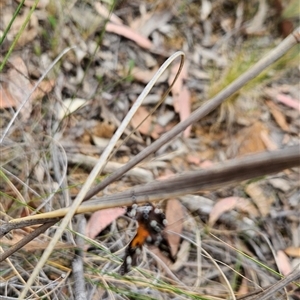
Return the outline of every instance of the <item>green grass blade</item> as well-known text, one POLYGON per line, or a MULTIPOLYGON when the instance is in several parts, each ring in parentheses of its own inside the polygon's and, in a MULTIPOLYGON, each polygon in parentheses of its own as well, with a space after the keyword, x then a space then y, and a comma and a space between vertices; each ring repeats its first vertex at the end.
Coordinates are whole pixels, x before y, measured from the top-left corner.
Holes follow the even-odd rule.
MULTIPOLYGON (((0 72, 3 69, 15 46, 20 37, 28 23, 30 19, 32 14, 36 8, 39 2, 39 0, 35 0, 35 2, 25 20, 20 30, 16 36, 13 42, 3 60, 3 61, 0 66, 0 72)), ((10 25, 12 24, 13 18, 12 21, 11 20, 10 25)), ((26 1, 24 0, 21 2, 23 3, 26 1)), ((14 14, 14 17, 16 17, 16 14, 14 14)))
POLYGON ((20 11, 25 1, 26 0, 22 0, 21 2, 14 13, 14 14, 8 25, 3 34, 0 40, 0 44, 1 46, 3 42, 8 33, 8 32, 10 29, 13 23, 20 11))

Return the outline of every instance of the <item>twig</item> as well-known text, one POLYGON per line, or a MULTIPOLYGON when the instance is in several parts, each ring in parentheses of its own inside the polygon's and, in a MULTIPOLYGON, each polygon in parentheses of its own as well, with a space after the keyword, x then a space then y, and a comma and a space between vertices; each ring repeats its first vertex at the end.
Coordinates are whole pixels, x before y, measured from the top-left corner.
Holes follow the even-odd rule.
POLYGON ((290 283, 299 279, 300 277, 299 265, 298 265, 293 272, 288 275, 284 278, 280 280, 266 289, 266 290, 262 292, 261 290, 254 291, 249 294, 241 296, 236 299, 240 300, 265 300, 270 299, 270 296, 277 292, 279 290, 285 287, 290 283))
MULTIPOLYGON (((300 156, 299 145, 295 145, 280 150, 255 154, 221 163, 211 168, 203 170, 186 172, 166 180, 158 180, 144 185, 140 185, 123 192, 96 198, 85 202, 77 209, 76 213, 84 213, 117 206, 130 206, 134 200, 138 204, 154 201, 161 199, 173 197, 204 190, 215 188, 227 184, 241 181, 269 174, 278 172, 282 170, 300 165, 300 156)), ((57 218, 62 217, 68 212, 69 208, 64 208, 54 211, 18 219, 11 220, 10 222, 18 222, 26 220, 42 218, 57 218)))
POLYGON ((170 64, 179 56, 181 56, 181 62, 178 73, 170 87, 171 88, 174 84, 183 66, 184 59, 184 53, 180 51, 173 54, 159 69, 156 73, 154 77, 147 85, 122 122, 121 126, 119 127, 111 139, 108 145, 105 149, 94 168, 89 175, 85 183, 77 196, 72 204, 68 209, 68 211, 65 216, 55 234, 40 259, 27 282, 21 294, 20 298, 25 298, 28 291, 38 274, 41 269, 46 262, 48 258, 51 254, 56 244, 81 203, 90 189, 96 177, 100 173, 104 166, 109 156, 116 144, 122 134, 136 111, 141 104, 144 99, 148 94, 158 79, 170 64))
MULTIPOLYGON (((197 110, 186 120, 177 125, 168 133, 164 135, 158 140, 139 154, 125 166, 114 173, 94 189, 88 192, 95 178, 103 167, 104 161, 108 156, 115 144, 110 144, 103 153, 97 164, 89 176, 83 187, 65 216, 61 224, 30 277, 20 296, 25 298, 30 287, 51 253, 55 245, 69 222, 77 210, 78 213, 78 207, 82 201, 90 198, 109 184, 117 179, 134 166, 150 154, 157 150, 164 144, 202 117, 206 115, 218 106, 228 97, 234 93, 239 89, 247 82, 255 77, 268 66, 278 59, 291 48, 300 40, 300 27, 290 35, 278 46, 250 69, 211 100, 197 110)), ((194 182, 194 178, 190 178, 192 185, 188 184, 188 181, 185 182, 186 187, 182 186, 183 183, 182 178, 177 178, 181 183, 182 188, 180 194, 186 193, 189 190, 198 190, 203 187, 203 184, 196 184, 199 182, 194 182)), ((295 158, 293 157, 294 160, 287 163, 278 162, 277 166, 282 169, 298 165, 299 161, 295 162, 295 158)), ((150 196, 146 196, 141 195, 141 202, 148 201, 148 197, 152 201, 154 197, 151 193, 152 191, 145 189, 150 196)), ((267 174, 266 169, 269 172, 275 172, 274 168, 271 170, 267 166, 262 170, 259 165, 259 170, 253 173, 267 174)), ((171 195, 176 185, 176 180, 171 187, 164 186, 164 193, 167 189, 171 195)), ((238 167, 245 179, 249 178, 249 174, 245 174, 240 170, 243 166, 238 167)), ((115 142, 119 128, 112 139, 115 142)), ((136 190, 136 188, 131 191, 131 199, 136 190)), ((111 207, 112 203, 106 203, 106 207, 111 207)), ((242 176, 236 176, 234 180, 238 180, 242 176)), ((298 152, 296 159, 299 160, 298 152)), ((147 88, 150 82, 145 89, 148 94, 147 88)), ((119 202, 123 203, 122 198, 119 202)), ((115 207, 117 202, 113 203, 115 207)), ((153 188, 150 183, 147 187, 151 186, 153 188)), ((126 116, 126 121, 128 121, 126 116)))
POLYGON ((233 94, 246 84, 249 81, 254 78, 266 68, 277 60, 296 44, 300 42, 300 26, 274 49, 252 67, 214 97, 206 102, 203 106, 194 111, 189 118, 181 122, 150 145, 138 154, 123 167, 118 170, 105 179, 87 193, 83 200, 84 201, 89 199, 110 184, 119 178, 125 173, 148 156, 159 149, 163 145, 173 139, 177 135, 185 130, 189 126, 198 121, 216 108, 227 98, 233 94))
MULTIPOLYGON (((75 153, 77 154, 67 154, 68 159, 68 163, 75 164, 79 164, 84 166, 85 167, 89 168, 93 168, 97 162, 97 158, 79 153, 75 153)), ((152 172, 146 169, 138 167, 135 167, 128 171, 127 175, 135 178, 141 183, 145 183, 154 180, 154 177, 152 172)), ((111 173, 123 166, 125 164, 123 164, 116 162, 111 162, 109 161, 106 165, 104 169, 105 174, 106 173, 111 173)))
POLYGON ((1 262, 27 244, 36 237, 43 233, 44 232, 50 227, 56 223, 56 221, 55 221, 51 220, 53 221, 44 224, 39 227, 29 234, 27 235, 21 240, 11 247, 6 251, 4 253, 0 253, 0 262, 1 262))
POLYGON ((265 300, 269 299, 272 294, 288 285, 290 283, 299 279, 300 277, 300 275, 299 264, 294 271, 281 280, 274 284, 265 291, 261 293, 258 297, 255 297, 254 300, 265 300))
MULTIPOLYGON (((84 239, 80 236, 82 235, 77 235, 76 238, 76 242, 79 249, 79 250, 75 251, 78 253, 72 262, 72 268, 73 272, 72 273, 74 280, 74 294, 75 300, 79 300, 86 299, 85 282, 84 278, 83 257, 84 239)), ((82 214, 78 219, 78 226, 77 230, 80 234, 84 235, 84 233, 86 225, 86 220, 82 214)))
POLYGON ((54 218, 46 219, 48 218, 42 220, 35 219, 21 220, 20 222, 14 223, 3 223, 0 227, 0 238, 2 237, 12 230, 22 228, 29 226, 45 223, 50 223, 54 222, 55 223, 59 221, 61 219, 52 219, 54 218))

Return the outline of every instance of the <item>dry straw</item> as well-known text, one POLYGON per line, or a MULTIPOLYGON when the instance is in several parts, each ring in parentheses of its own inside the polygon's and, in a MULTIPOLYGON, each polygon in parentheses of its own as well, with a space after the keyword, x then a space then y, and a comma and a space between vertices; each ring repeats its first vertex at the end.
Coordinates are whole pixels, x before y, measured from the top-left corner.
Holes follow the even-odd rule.
MULTIPOLYGON (((214 97, 208 101, 201 107, 194 112, 189 118, 181 122, 167 133, 137 155, 123 167, 118 170, 105 179, 98 185, 94 189, 90 189, 96 177, 103 168, 108 158, 116 143, 134 114, 159 77, 165 70, 177 57, 181 57, 181 64, 176 77, 172 84, 174 84, 183 65, 184 55, 182 52, 177 52, 170 57, 161 67, 153 78, 146 87, 130 111, 113 137, 110 143, 103 153, 72 205, 68 210, 54 236, 52 240, 34 269, 23 290, 20 296, 21 299, 26 298, 27 293, 34 282, 37 276, 51 254, 55 246, 62 234, 83 200, 87 200, 108 185, 122 176, 126 172, 150 154, 158 150, 163 145, 185 130, 189 126, 197 121, 212 111, 226 99, 259 74, 266 68, 277 60, 282 56, 290 49, 300 41, 300 28, 297 29, 268 54, 242 75, 214 97)), ((292 165, 283 164, 279 164, 282 169, 293 166, 299 165, 299 153, 296 153, 297 162, 293 161, 292 165)), ((146 193, 144 201, 152 200, 146 193)), ((114 206, 120 205, 120 202, 115 201, 114 206)), ((181 194, 188 191, 183 187, 181 194)), ((289 150, 295 154, 295 148, 289 150)), ((138 188, 133 189, 136 193, 138 188)))

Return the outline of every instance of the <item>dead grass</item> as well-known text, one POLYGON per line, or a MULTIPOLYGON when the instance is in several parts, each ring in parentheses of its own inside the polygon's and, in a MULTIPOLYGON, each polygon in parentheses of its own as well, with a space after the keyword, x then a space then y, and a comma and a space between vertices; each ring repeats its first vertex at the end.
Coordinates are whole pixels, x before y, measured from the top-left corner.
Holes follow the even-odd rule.
MULTIPOLYGON (((281 32, 276 30, 278 10, 267 3, 269 13, 260 17, 261 26, 255 29, 253 20, 261 9, 264 1, 260 1, 254 6, 228 1, 204 1, 200 10, 199 3, 177 0, 170 6, 168 1, 121 2, 111 6, 103 2, 101 7, 113 11, 116 25, 121 20, 118 33, 100 13, 94 2, 78 1, 43 1, 35 8, 22 6, 20 15, 12 19, 18 5, 7 0, 1 7, 4 18, 0 22, 1 34, 10 20, 14 20, 3 42, 0 55, 3 66, 1 77, 0 126, 2 135, 12 119, 16 118, 0 146, 0 201, 1 223, 17 218, 70 206, 89 174, 92 158, 97 160, 144 86, 147 78, 174 50, 182 50, 187 53, 188 75, 181 83, 190 93, 188 100, 194 109, 202 105, 203 101, 230 84, 279 41, 281 32), (76 45, 68 52, 46 73, 48 66, 67 48, 76 45), (47 75, 34 94, 30 96, 31 89, 42 75, 47 75), (30 98, 17 117, 16 112, 26 97, 30 98), (33 12, 28 26, 23 28, 31 8, 33 12), (21 38, 13 42, 19 33, 21 38)), ((173 266, 152 247, 144 247, 137 267, 123 277, 118 272, 126 246, 135 234, 136 223, 123 215, 104 228, 94 240, 85 235, 85 226, 77 216, 69 224, 27 295, 31 299, 78 299, 81 292, 89 299, 226 299, 238 299, 254 291, 261 291, 274 284, 299 264, 299 169, 295 168, 241 184, 181 197, 182 209, 180 243, 175 244, 179 258, 173 266), (223 203, 221 211, 217 211, 216 201, 223 203)), ((299 111, 280 103, 278 95, 287 94, 295 101, 299 101, 299 71, 294 65, 299 57, 292 53, 290 58, 285 58, 235 95, 223 106, 194 125, 189 138, 173 140, 137 168, 106 188, 100 195, 123 191, 140 183, 190 170, 196 170, 230 158, 294 144, 299 140, 299 111), (265 103, 265 98, 271 99, 276 105, 277 116, 265 103), (282 118, 287 122, 282 130, 282 118)), ((18 298, 61 223, 57 223, 0 263, 0 296, 18 298)), ((110 160, 120 165, 109 165, 104 176, 124 164, 178 122, 180 113, 173 108, 172 98, 167 98, 150 118, 149 131, 138 131, 131 135, 132 128, 128 126, 121 138, 121 142, 130 136, 110 160)), ((1 251, 4 252, 36 229, 35 225, 11 231, 0 240, 1 251)), ((151 111, 167 89, 170 75, 167 71, 146 99, 145 111, 151 111)), ((299 295, 296 285, 290 284, 273 295, 275 300, 299 295)), ((286 6, 282 18, 299 24, 299 19, 289 14, 286 6)), ((103 180, 103 175, 98 175, 95 184, 103 180)), ((91 214, 86 214, 83 221, 89 220, 91 214)), ((165 198, 159 204, 165 206, 165 198)))

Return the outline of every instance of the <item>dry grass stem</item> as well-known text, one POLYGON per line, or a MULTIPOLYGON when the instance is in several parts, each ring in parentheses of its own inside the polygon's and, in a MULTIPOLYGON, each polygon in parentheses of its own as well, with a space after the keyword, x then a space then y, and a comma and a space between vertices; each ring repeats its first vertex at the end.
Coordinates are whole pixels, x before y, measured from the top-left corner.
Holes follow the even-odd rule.
MULTIPOLYGON (((239 182, 249 179, 281 171, 282 170, 298 166, 300 162, 299 146, 292 146, 285 149, 252 155, 246 156, 242 158, 232 160, 205 170, 188 172, 175 176, 170 179, 151 182, 145 185, 137 186, 127 191, 116 194, 101 197, 87 201, 77 208, 77 213, 81 213, 95 211, 101 209, 119 206, 129 206, 134 202, 140 204, 166 198, 174 197, 203 190, 216 188, 226 184, 239 182)), ((24 218, 11 220, 10 222, 21 222, 25 220, 41 219, 46 218, 59 218, 65 216, 70 208, 64 208, 58 210, 24 218)))
POLYGON ((115 1, 92 5, 86 1, 5 1, 0 1, 1 62, 0 100, 0 298, 15 299, 142 299, 247 300, 297 298, 299 293, 299 210, 300 206, 299 183, 300 156, 299 145, 299 63, 300 33, 297 1, 278 1, 272 6, 268 1, 242 2, 222 0, 214 1, 115 1))

